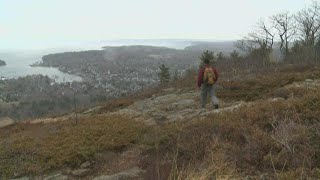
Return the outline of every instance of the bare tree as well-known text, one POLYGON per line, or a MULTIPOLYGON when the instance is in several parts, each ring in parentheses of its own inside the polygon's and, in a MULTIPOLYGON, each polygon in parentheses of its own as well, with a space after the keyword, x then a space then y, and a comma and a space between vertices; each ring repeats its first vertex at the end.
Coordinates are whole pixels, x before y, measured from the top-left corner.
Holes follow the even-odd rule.
POLYGON ((247 37, 246 37, 242 40, 238 41, 235 45, 237 48, 246 53, 248 57, 251 56, 253 60, 254 59, 259 59, 263 66, 267 65, 269 60, 269 56, 272 51, 274 43, 275 36, 274 27, 271 26, 266 24, 266 22, 261 20, 257 25, 255 31, 251 33, 249 33, 247 37))
POLYGON ((274 40, 275 34, 273 31, 273 27, 268 27, 265 22, 261 20, 257 25, 257 31, 249 34, 249 36, 255 43, 259 44, 260 48, 263 49, 272 49, 274 44, 274 40))
POLYGON ((299 37, 303 44, 307 46, 314 46, 316 42, 316 40, 319 36, 320 27, 319 16, 320 6, 319 2, 314 1, 314 2, 311 7, 301 10, 295 17, 295 18, 297 22, 297 26, 299 33, 299 37))
POLYGON ((280 13, 275 15, 271 17, 271 21, 272 21, 274 26, 278 33, 280 41, 280 50, 286 57, 289 53, 289 44, 291 41, 296 32, 294 22, 294 17, 289 14, 289 12, 283 12, 285 13, 280 13))
POLYGON ((274 29, 273 27, 268 27, 265 22, 261 20, 257 25, 255 31, 251 33, 249 33, 247 37, 246 37, 242 40, 237 42, 236 47, 237 47, 245 52, 250 52, 255 49, 272 49, 274 44, 274 40, 275 36, 274 29))
POLYGON ((239 49, 239 50, 247 55, 249 55, 253 50, 254 49, 256 48, 255 42, 254 42, 247 37, 246 37, 243 39, 239 40, 234 44, 237 49, 239 49))

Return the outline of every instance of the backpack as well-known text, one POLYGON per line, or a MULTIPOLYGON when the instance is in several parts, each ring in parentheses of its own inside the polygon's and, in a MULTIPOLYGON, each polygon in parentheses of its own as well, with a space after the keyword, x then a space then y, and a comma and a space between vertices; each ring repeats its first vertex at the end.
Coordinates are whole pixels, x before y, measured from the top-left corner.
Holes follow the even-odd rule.
POLYGON ((207 85, 213 85, 215 82, 215 75, 214 71, 212 67, 206 67, 204 73, 203 78, 203 82, 207 85))

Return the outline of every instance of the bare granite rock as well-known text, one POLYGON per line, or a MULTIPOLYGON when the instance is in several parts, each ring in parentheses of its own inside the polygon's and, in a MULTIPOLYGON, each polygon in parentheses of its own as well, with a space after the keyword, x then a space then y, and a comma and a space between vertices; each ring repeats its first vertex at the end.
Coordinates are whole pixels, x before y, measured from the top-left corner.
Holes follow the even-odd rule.
POLYGON ((42 180, 68 180, 68 176, 64 175, 63 175, 60 173, 56 174, 43 178, 45 179, 42 180))
POLYGON ((91 166, 91 163, 87 161, 87 162, 81 164, 80 168, 83 169, 87 168, 91 166))
POLYGON ((99 176, 94 178, 93 180, 129 180, 133 178, 139 178, 139 177, 143 172, 142 170, 136 167, 134 168, 133 168, 129 170, 112 175, 105 175, 99 176))
POLYGON ((0 118, 0 128, 8 126, 13 124, 16 122, 14 120, 8 117, 3 117, 5 118, 0 118))
POLYGON ((19 177, 21 178, 9 179, 12 180, 29 180, 31 178, 27 177, 19 177))
POLYGON ((74 176, 83 176, 87 174, 90 170, 91 169, 77 169, 79 170, 75 170, 70 173, 74 176))

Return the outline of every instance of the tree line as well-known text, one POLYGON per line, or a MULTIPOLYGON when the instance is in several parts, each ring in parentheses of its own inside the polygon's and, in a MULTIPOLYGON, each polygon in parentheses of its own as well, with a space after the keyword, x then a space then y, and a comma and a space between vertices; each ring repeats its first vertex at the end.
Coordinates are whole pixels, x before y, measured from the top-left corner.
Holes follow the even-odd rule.
MULTIPOLYGON (((282 12, 271 16, 258 22, 255 27, 255 31, 251 32, 241 40, 236 42, 236 48, 242 53, 248 64, 251 63, 260 66, 267 66, 271 64, 279 62, 288 63, 311 63, 320 64, 320 1, 314 1, 311 5, 303 9, 296 13, 286 12, 282 12)), ((238 58, 239 56, 238 52, 234 51, 231 55, 232 58, 238 58)))

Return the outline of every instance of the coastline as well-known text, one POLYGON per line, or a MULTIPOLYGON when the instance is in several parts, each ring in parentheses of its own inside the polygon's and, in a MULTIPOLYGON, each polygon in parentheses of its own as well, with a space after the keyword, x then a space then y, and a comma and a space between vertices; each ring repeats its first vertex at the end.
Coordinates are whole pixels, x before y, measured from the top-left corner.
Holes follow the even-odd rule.
POLYGON ((8 64, 6 62, 0 59, 0 66, 6 66, 8 64))

